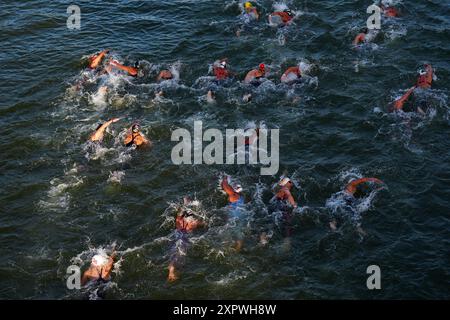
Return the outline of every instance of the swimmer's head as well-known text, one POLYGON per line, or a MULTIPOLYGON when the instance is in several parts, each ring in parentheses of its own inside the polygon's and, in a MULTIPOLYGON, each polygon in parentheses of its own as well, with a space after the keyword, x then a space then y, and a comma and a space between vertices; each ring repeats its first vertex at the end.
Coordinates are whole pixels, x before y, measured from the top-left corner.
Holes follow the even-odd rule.
POLYGON ((96 256, 95 254, 91 261, 92 265, 96 266, 100 266, 98 267, 105 265, 107 263, 107 259, 101 255, 97 254, 96 256))
POLYGON ((191 203, 191 207, 192 206, 198 207, 200 204, 201 203, 197 200, 193 200, 191 203))
POLYGON ((137 60, 134 65, 134 68, 139 69, 140 68, 140 64, 139 60, 137 60))
POLYGON ((285 177, 282 179, 281 179, 279 183, 278 182, 279 186, 283 187, 288 185, 293 183, 292 182, 290 179, 291 178, 285 177))
POLYGON ((225 69, 227 66, 227 64, 225 60, 222 60, 220 63, 220 67, 225 69))
POLYGON ((233 188, 236 193, 241 193, 243 190, 242 186, 240 184, 236 184, 233 188))
POLYGON ((419 71, 419 75, 421 75, 422 76, 427 74, 427 73, 424 69, 420 69, 419 71))
POLYGON ((140 128, 141 129, 139 124, 136 123, 132 125, 131 129, 133 133, 137 133, 140 132, 140 128))
POLYGON ((253 7, 251 3, 249 2, 245 2, 244 6, 246 10, 247 9, 252 8, 253 7))
POLYGON ((293 16, 293 12, 289 9, 285 9, 284 12, 288 14, 289 16, 293 16))
POLYGON ((259 70, 263 72, 265 72, 265 65, 266 64, 262 63, 260 64, 259 65, 259 70))

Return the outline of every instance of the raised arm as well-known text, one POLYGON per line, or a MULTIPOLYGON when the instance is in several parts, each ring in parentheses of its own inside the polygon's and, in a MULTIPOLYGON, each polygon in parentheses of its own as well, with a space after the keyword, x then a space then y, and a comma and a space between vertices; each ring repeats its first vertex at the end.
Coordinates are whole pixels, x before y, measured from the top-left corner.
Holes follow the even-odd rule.
POLYGON ((115 118, 108 121, 103 124, 91 135, 90 140, 93 141, 101 141, 103 138, 105 130, 113 123, 118 121, 121 119, 119 118, 115 118))
POLYGON ((110 64, 117 68, 126 72, 130 75, 132 76, 136 76, 138 72, 136 68, 127 66, 125 66, 113 60, 109 62, 111 63, 110 64))
POLYGON ((102 268, 102 273, 101 277, 104 279, 108 279, 110 276, 114 265, 114 261, 116 254, 116 252, 114 251, 109 258, 107 263, 103 269, 102 268))
POLYGON ((394 102, 394 110, 400 110, 403 108, 404 104, 409 98, 411 94, 412 94, 416 87, 417 86, 413 86, 400 98, 395 101, 394 102))
POLYGON ((346 186, 345 191, 348 193, 353 194, 355 193, 358 186, 363 183, 370 182, 381 184, 384 182, 376 178, 361 178, 353 181, 346 186))
POLYGON ((89 67, 93 69, 97 68, 100 63, 107 53, 109 53, 109 50, 105 50, 95 56, 91 57, 89 67))
POLYGON ((230 197, 235 195, 236 193, 233 188, 229 185, 228 181, 228 177, 226 176, 222 179, 221 186, 222 188, 230 197))
POLYGON ((297 203, 294 199, 290 191, 286 194, 288 195, 288 200, 290 204, 291 205, 295 208, 297 207, 297 203))

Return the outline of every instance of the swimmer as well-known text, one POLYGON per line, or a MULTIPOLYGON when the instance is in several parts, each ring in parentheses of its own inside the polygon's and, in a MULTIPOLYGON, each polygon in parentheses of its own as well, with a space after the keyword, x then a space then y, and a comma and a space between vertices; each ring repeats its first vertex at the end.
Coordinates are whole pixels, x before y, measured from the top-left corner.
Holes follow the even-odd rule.
POLYGON ((214 62, 213 67, 213 71, 214 75, 216 78, 216 80, 224 80, 230 77, 230 71, 227 69, 228 65, 227 60, 225 57, 224 59, 218 60, 214 62))
MULTIPOLYGON (((389 111, 404 110, 404 105, 414 91, 418 88, 423 89, 427 89, 431 88, 433 80, 434 72, 433 68, 430 64, 426 64, 423 69, 419 70, 419 76, 416 82, 416 85, 412 87, 400 98, 395 101, 391 106, 389 111)), ((425 114, 425 111, 419 105, 416 109, 417 113, 425 114)))
POLYGON ((97 54, 96 54, 89 58, 89 68, 92 69, 96 69, 101 63, 104 58, 109 52, 109 50, 105 50, 101 52, 97 54))
POLYGON ((254 69, 248 72, 243 82, 248 84, 250 83, 254 83, 260 79, 265 76, 266 72, 265 64, 263 63, 261 63, 258 68, 259 69, 254 69))
POLYGON ((119 61, 114 60, 110 60, 109 64, 107 68, 107 71, 110 72, 112 71, 112 68, 118 69, 124 71, 130 76, 137 77, 139 69, 139 61, 136 61, 134 66, 132 67, 123 65, 118 62, 119 61))
POLYGON ((245 2, 244 7, 245 13, 250 19, 257 20, 259 19, 259 14, 257 10, 252 4, 251 2, 245 2))
POLYGON ((356 46, 360 44, 360 43, 364 43, 366 38, 367 32, 368 34, 368 30, 367 28, 363 28, 361 32, 356 36, 353 42, 354 45, 356 46))
MULTIPOLYGON (((345 199, 348 205, 351 205, 357 197, 355 195, 359 190, 360 186, 367 183, 382 185, 384 185, 384 182, 376 178, 360 178, 354 180, 347 184, 344 190, 345 196, 346 194, 346 199, 345 199)), ((333 219, 329 224, 332 231, 336 231, 337 227, 337 223, 336 219, 333 219)), ((357 223, 357 231, 362 235, 366 234, 365 233, 361 227, 361 223, 357 223)))
POLYGON ((294 186, 292 181, 289 178, 285 177, 277 184, 281 187, 279 191, 275 194, 275 199, 279 201, 283 201, 288 204, 294 208, 297 208, 297 203, 294 199, 291 193, 291 190, 293 186, 294 186))
POLYGON ((352 196, 353 198, 355 194, 358 190, 358 188, 361 184, 368 183, 374 183, 383 185, 385 183, 384 182, 376 178, 361 178, 352 181, 346 185, 345 190, 344 190, 346 194, 352 196))
POLYGON ((280 12, 273 12, 273 13, 269 15, 268 20, 269 18, 269 24, 275 26, 282 27, 287 25, 291 22, 294 17, 294 13, 289 9, 286 9, 280 12))
POLYGON ((431 88, 434 72, 432 67, 430 64, 426 64, 425 66, 424 64, 425 70, 421 69, 419 72, 419 76, 417 80, 416 86, 423 89, 427 89, 431 88))
POLYGON ((111 124, 116 122, 120 120, 120 118, 114 118, 104 123, 99 125, 94 133, 91 135, 89 140, 93 142, 102 142, 104 135, 105 131, 111 124))
POLYGON ((176 243, 172 250, 173 252, 169 265, 168 270, 168 281, 171 282, 176 281, 178 277, 176 270, 181 264, 182 256, 186 254, 187 247, 190 243, 188 236, 195 230, 200 227, 206 226, 206 223, 197 218, 193 213, 193 207, 197 207, 199 204, 197 200, 193 201, 188 197, 184 197, 183 201, 183 205, 178 209, 176 218, 175 222, 176 230, 176 242, 181 241, 181 248, 178 248, 176 243), (179 249, 183 251, 180 255, 179 249))
POLYGON ((289 84, 297 81, 301 78, 301 71, 299 66, 293 66, 295 67, 290 67, 285 71, 281 77, 281 82, 289 84))
MULTIPOLYGON (((242 224, 241 213, 241 208, 244 204, 244 198, 242 194, 243 188, 239 183, 234 186, 229 185, 229 176, 224 176, 222 180, 221 185, 222 189, 227 193, 228 197, 230 212, 230 217, 235 219, 242 224)), ((235 248, 238 253, 241 249, 243 244, 242 235, 239 235, 235 243, 235 248)), ((241 226, 236 226, 236 228, 241 228, 241 226)))
POLYGON ((140 131, 141 129, 139 124, 135 123, 131 127, 128 132, 127 135, 124 140, 124 145, 128 147, 136 145, 135 146, 138 148, 146 147, 147 146, 151 146, 151 142, 147 139, 145 137, 140 131))
POLYGON ((392 6, 389 4, 386 5, 381 2, 379 6, 381 9, 384 15, 388 17, 399 17, 400 15, 398 10, 393 6, 392 6))
POLYGON ((163 70, 158 74, 157 81, 158 82, 160 82, 166 80, 170 80, 174 78, 173 73, 168 70, 163 70))
POLYGON ((109 282, 111 278, 111 274, 114 264, 114 260, 116 256, 115 250, 109 258, 99 254, 96 255, 92 258, 90 268, 84 272, 81 281, 81 285, 83 286, 89 282, 92 281, 103 283, 109 282))
POLYGON ((293 197, 291 191, 294 185, 290 178, 286 177, 277 182, 280 188, 272 199, 275 206, 275 211, 282 211, 282 218, 285 225, 285 235, 284 242, 283 246, 285 250, 289 250, 290 248, 291 239, 290 239, 293 230, 292 225, 293 214, 292 210, 298 207, 297 203, 293 197))
POLYGON ((238 28, 236 32, 236 36, 239 37, 246 27, 248 25, 253 21, 257 21, 259 18, 259 14, 257 9, 253 6, 251 2, 245 2, 244 5, 244 9, 242 13, 242 15, 243 25, 242 25, 238 28))

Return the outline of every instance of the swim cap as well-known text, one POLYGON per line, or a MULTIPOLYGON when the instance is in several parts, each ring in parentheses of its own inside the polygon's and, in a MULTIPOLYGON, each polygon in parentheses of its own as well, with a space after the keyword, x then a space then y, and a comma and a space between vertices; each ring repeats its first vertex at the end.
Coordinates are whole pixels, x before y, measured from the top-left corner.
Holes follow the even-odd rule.
POLYGON ((288 14, 290 16, 294 15, 293 14, 291 10, 289 9, 285 9, 284 12, 288 14))
POLYGON ((131 128, 133 133, 134 132, 136 133, 140 131, 140 125, 136 123, 137 124, 133 124, 131 128))
POLYGON ((280 179, 279 186, 284 186, 288 183, 292 181, 287 177, 286 177, 284 178, 281 180, 280 179))
POLYGON ((421 75, 426 75, 427 73, 425 70, 421 69, 419 71, 420 76, 421 75))
POLYGON ((262 63, 259 65, 259 69, 261 70, 265 70, 265 65, 266 64, 262 63))
POLYGON ((101 255, 97 254, 96 256, 95 254, 91 261, 93 265, 98 266, 102 266, 106 264, 107 263, 107 259, 101 255))
POLYGON ((139 68, 139 64, 140 64, 139 60, 137 60, 134 65, 134 67, 138 69, 139 68))
POLYGON ((222 68, 226 68, 227 63, 225 62, 227 61, 222 61, 221 60, 220 65, 222 68))
POLYGON ((246 2, 244 6, 246 9, 253 7, 251 6, 253 5, 249 2, 246 2))
POLYGON ((191 206, 199 206, 200 204, 201 203, 197 200, 193 200, 191 203, 191 206))
POLYGON ((239 184, 238 184, 233 188, 235 192, 240 193, 244 190, 243 189, 241 185, 239 184))

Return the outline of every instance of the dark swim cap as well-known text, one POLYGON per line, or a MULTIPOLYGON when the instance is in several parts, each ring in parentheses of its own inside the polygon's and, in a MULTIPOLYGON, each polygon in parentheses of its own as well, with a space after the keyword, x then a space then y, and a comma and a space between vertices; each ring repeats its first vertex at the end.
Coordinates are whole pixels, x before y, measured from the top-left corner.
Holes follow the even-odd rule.
POLYGON ((131 128, 133 133, 134 131, 135 133, 140 131, 140 125, 136 123, 134 124, 133 124, 131 128))

